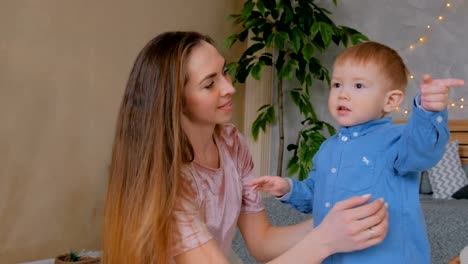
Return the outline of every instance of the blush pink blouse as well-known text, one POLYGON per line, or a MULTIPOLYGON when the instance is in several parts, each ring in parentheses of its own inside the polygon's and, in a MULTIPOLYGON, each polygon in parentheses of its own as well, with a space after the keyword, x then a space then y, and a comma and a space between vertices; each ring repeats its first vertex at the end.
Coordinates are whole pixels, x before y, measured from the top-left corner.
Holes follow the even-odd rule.
POLYGON ((197 247, 213 238, 226 254, 230 251, 237 224, 239 213, 252 213, 264 210, 263 202, 260 194, 254 191, 252 187, 245 186, 256 177, 253 170, 254 166, 250 152, 243 137, 233 125, 223 125, 220 132, 216 134, 214 138, 218 148, 220 161, 220 167, 216 169, 208 168, 193 162, 188 167, 189 175, 193 176, 192 187, 196 194, 196 201, 182 201, 176 208, 175 217, 179 231, 175 241, 173 256, 197 247))

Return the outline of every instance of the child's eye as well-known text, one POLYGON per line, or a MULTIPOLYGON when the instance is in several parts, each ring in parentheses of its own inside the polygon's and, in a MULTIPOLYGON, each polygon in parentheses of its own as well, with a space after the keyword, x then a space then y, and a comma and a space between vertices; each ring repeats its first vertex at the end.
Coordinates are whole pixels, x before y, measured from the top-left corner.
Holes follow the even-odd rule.
POLYGON ((340 83, 333 83, 332 86, 334 88, 340 88, 341 87, 340 83))
POLYGON ((358 83, 355 85, 357 89, 365 88, 364 87, 364 85, 360 83, 358 83))
POLYGON ((204 87, 208 89, 209 89, 213 87, 214 83, 214 81, 213 81, 206 86, 204 87))

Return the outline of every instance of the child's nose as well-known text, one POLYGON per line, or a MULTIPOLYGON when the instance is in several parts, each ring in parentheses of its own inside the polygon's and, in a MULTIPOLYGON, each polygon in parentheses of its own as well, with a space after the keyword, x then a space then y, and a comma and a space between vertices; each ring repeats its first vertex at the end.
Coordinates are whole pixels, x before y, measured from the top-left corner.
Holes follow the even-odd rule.
POLYGON ((339 99, 349 99, 349 95, 345 88, 341 88, 343 89, 340 89, 338 96, 339 99))

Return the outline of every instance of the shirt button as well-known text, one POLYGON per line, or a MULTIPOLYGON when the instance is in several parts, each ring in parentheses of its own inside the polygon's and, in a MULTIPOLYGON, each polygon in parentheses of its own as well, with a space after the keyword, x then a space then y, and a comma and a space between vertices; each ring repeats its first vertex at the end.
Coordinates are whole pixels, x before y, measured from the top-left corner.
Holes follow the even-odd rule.
POLYGON ((331 171, 331 173, 336 173, 337 171, 337 169, 336 168, 332 168, 331 171))
POLYGON ((348 140, 348 137, 346 136, 342 136, 341 139, 344 143, 345 142, 348 140))
POLYGON ((359 133, 358 132, 354 132, 353 135, 354 137, 358 137, 359 133))
POLYGON ((328 202, 326 202, 325 205, 326 208, 328 208, 332 205, 328 202))
POLYGON ((439 124, 440 123, 443 121, 443 117, 441 116, 437 116, 436 120, 439 124))

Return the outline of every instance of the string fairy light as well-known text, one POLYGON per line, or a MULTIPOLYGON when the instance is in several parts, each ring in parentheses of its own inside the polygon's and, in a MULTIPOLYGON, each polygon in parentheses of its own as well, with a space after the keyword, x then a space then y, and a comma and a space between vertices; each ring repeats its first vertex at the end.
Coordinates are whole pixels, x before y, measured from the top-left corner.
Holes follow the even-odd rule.
MULTIPOLYGON (((415 49, 428 42, 428 36, 432 28, 432 24, 427 24, 424 31, 417 39, 414 43, 410 43, 407 47, 413 53, 415 49)), ((445 10, 453 7, 452 2, 445 2, 440 9, 440 14, 436 16, 435 23, 443 23, 446 18, 443 14, 445 10)), ((465 109, 465 101, 463 97, 461 97, 453 101, 449 102, 448 109, 465 109)), ((410 112, 410 110, 404 107, 400 106, 395 108, 394 112, 400 112, 407 116, 410 112)), ((409 77, 411 80, 415 80, 414 74, 410 74, 409 77)))
POLYGON ((457 100, 453 101, 449 104, 449 109, 452 108, 462 109, 466 108, 464 107, 465 102, 463 101, 465 101, 463 97, 458 98, 457 100))
MULTIPOLYGON (((419 36, 415 42, 416 43, 410 43, 407 47, 411 50, 413 51, 418 45, 424 44, 428 40, 427 36, 428 36, 430 32, 429 32, 432 28, 432 24, 427 24, 423 33, 419 36)), ((436 23, 440 23, 444 21, 445 20, 444 11, 451 8, 453 6, 451 2, 445 2, 441 8, 439 13, 436 17, 436 23)))

